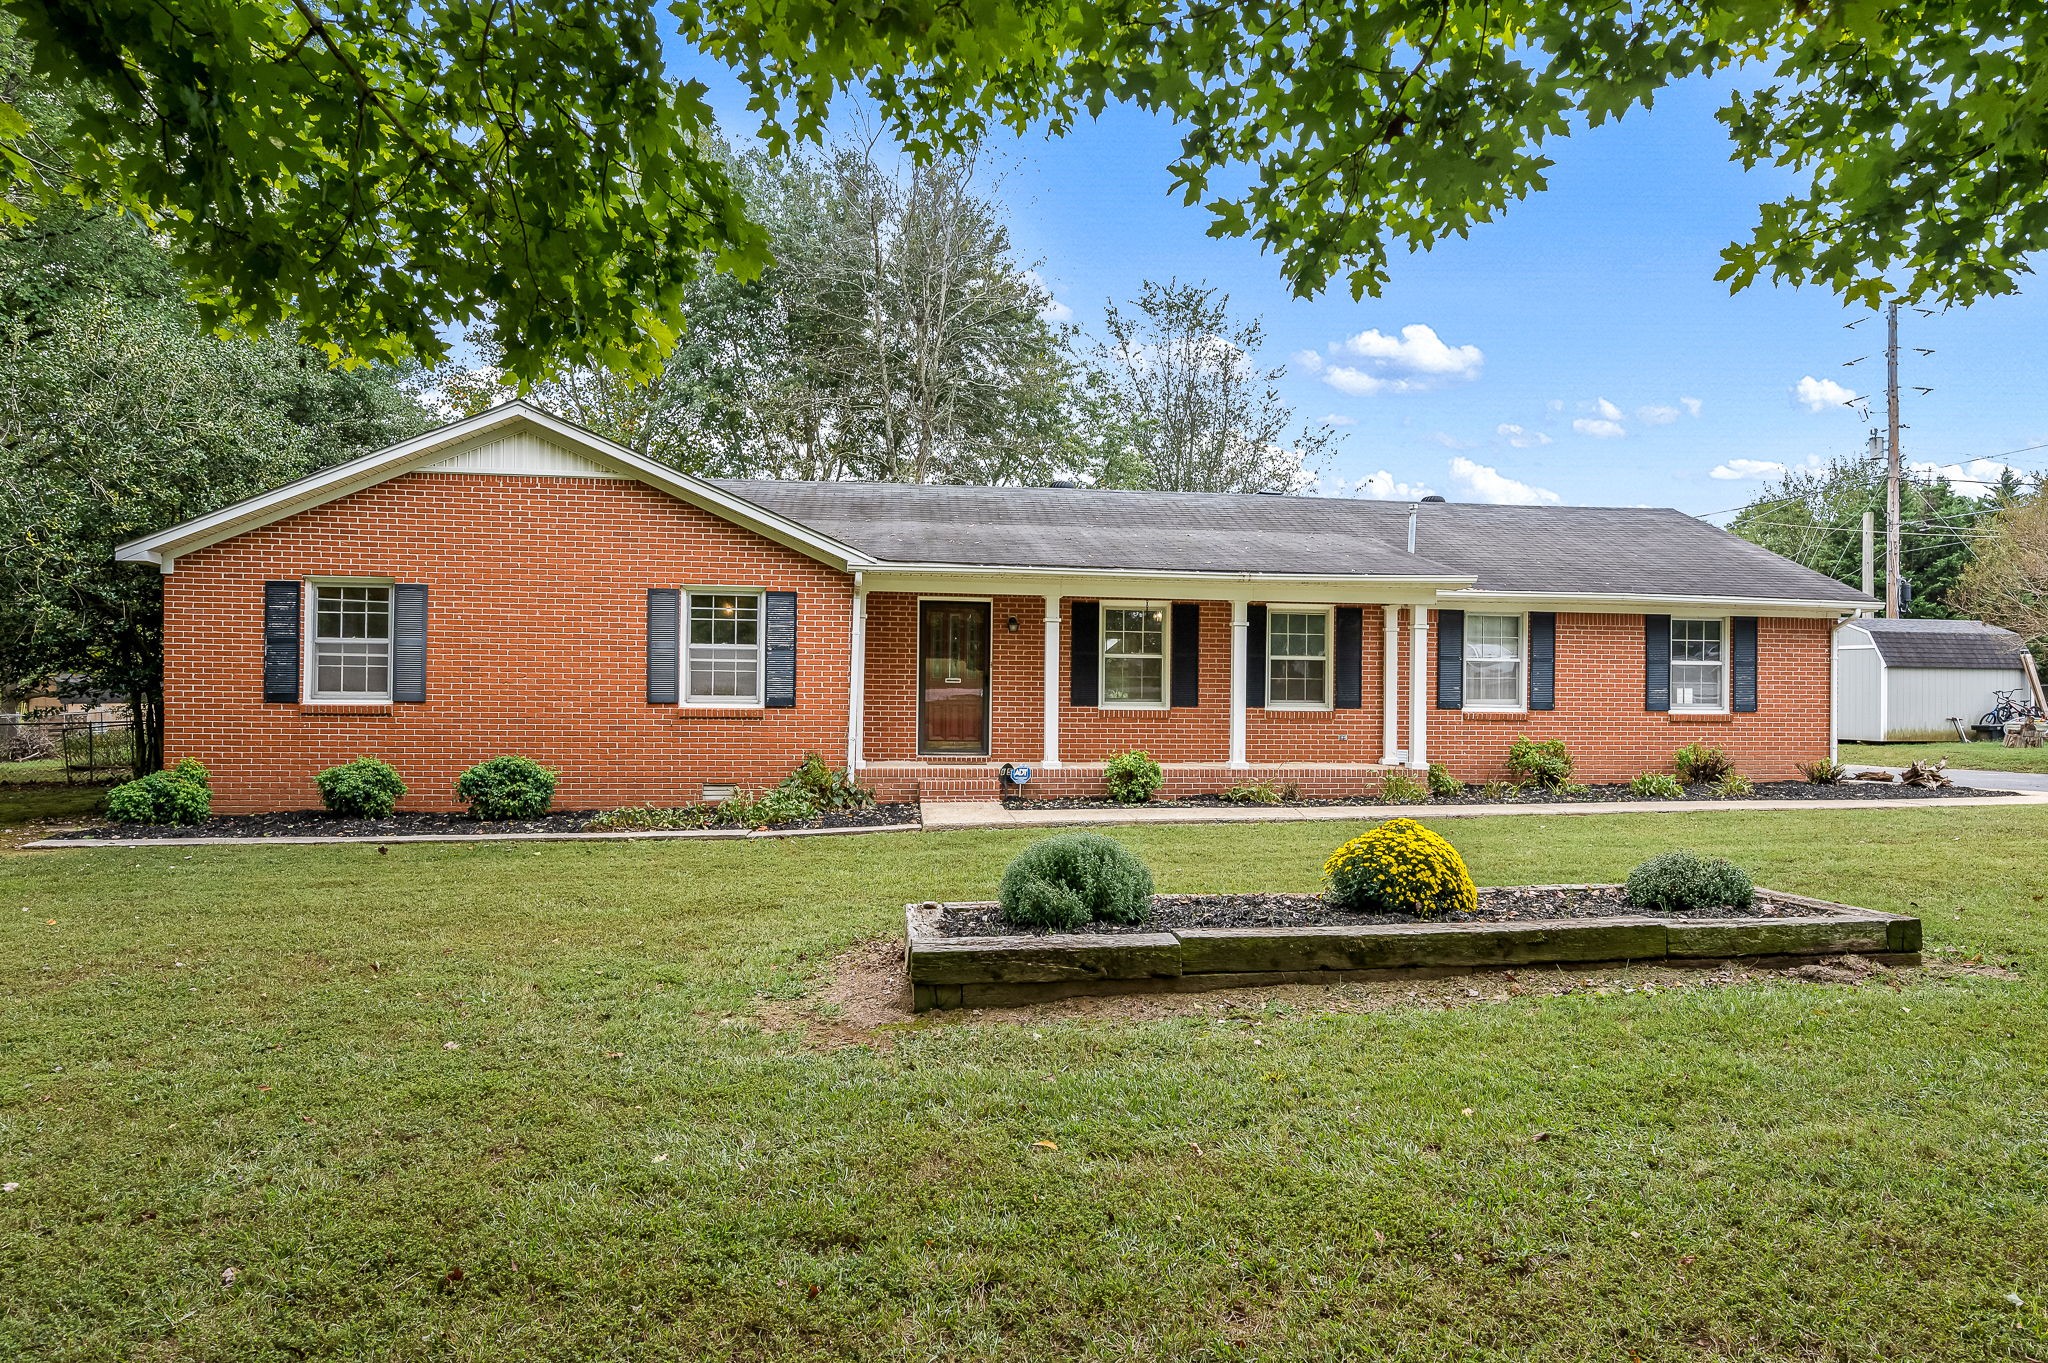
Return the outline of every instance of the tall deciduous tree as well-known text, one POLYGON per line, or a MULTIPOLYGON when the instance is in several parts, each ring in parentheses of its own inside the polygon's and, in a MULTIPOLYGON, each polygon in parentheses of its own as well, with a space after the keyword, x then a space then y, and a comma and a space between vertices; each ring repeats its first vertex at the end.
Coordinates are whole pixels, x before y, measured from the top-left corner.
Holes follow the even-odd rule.
POLYGON ((2015 631, 2027 640, 2041 663, 2048 666, 2048 497, 2038 489, 2031 497, 2016 495, 1984 523, 1973 560, 1962 573, 1952 596, 1953 603, 1963 612, 2015 631))
POLYGON ((1261 320, 1232 318, 1228 298, 1209 286, 1171 281, 1146 281, 1127 311, 1112 303, 1105 312, 1106 341, 1097 347, 1096 358, 1106 402, 1097 417, 1112 424, 1097 481, 1105 485, 1208 492, 1294 491, 1305 485, 1338 439, 1328 426, 1301 426, 1274 386, 1285 369, 1263 367, 1258 359, 1266 341, 1261 320))
MULTIPOLYGON (((1736 72, 1722 117, 1736 160, 1784 167, 1799 182, 1725 252, 1721 277, 1737 288, 1765 278, 1820 285, 1861 303, 1890 296, 1954 303, 2011 291, 2048 240, 2048 130, 2037 104, 2048 77, 2048 9, 2031 0, 1769 3, 1758 0, 1216 0, 831 4, 810 0, 670 0, 687 40, 728 65, 748 88, 771 149, 820 138, 835 95, 864 89, 901 142, 927 158, 973 145, 996 123, 1061 132, 1114 99, 1171 115, 1183 136, 1171 173, 1219 234, 1254 237, 1303 295, 1346 277, 1355 295, 1380 291, 1394 247, 1426 248, 1492 219, 1547 184, 1550 143, 1646 107, 1675 80, 1736 72)), ((32 127, 17 108, 0 108, 0 175, 132 208, 166 231, 214 316, 261 325, 290 312, 310 338, 358 356, 440 355, 444 324, 494 315, 515 376, 575 363, 658 370, 686 319, 689 284, 706 261, 744 274, 763 264, 766 240, 715 155, 703 87, 667 75, 654 0, 598 0, 563 13, 514 0, 8 0, 34 44, 39 74, 65 91, 57 113, 32 127), (61 168, 39 159, 37 138, 69 148, 61 168)))

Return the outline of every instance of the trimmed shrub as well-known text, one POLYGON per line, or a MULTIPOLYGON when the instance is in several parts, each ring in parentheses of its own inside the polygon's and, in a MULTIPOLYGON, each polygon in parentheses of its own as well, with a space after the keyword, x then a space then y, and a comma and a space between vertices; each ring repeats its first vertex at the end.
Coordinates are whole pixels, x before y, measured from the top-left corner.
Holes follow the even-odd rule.
POLYGON ((781 791, 799 793, 808 798, 815 812, 819 810, 854 810, 872 807, 876 801, 872 789, 854 781, 846 770, 832 767, 819 754, 812 752, 778 785, 781 791))
POLYGON ((1448 841, 1411 819, 1394 819, 1338 848, 1323 865, 1327 901, 1337 908, 1360 913, 1400 913, 1427 918, 1477 910, 1476 888, 1463 860, 1448 841))
POLYGON ((408 787, 394 767, 378 758, 363 756, 351 762, 324 769, 313 778, 325 806, 331 813, 350 818, 381 819, 390 817, 397 801, 406 794, 408 787))
POLYGON ((536 819, 547 814, 555 792, 559 773, 527 757, 505 754, 482 762, 466 770, 456 782, 456 796, 467 805, 473 818, 489 821, 536 819))
POLYGON ((1113 756, 1105 765, 1105 782, 1109 796, 1121 804, 1139 804, 1148 801, 1163 783, 1163 769, 1144 750, 1134 749, 1113 756))
POLYGON ((1674 768, 1680 781, 1687 785, 1712 784, 1734 770, 1733 758, 1721 748, 1701 743, 1691 743, 1680 749, 1674 756, 1674 768))
POLYGON ((1690 851, 1679 850, 1661 854, 1638 865, 1627 878, 1626 899, 1633 906, 1655 910, 1695 910, 1719 907, 1747 908, 1754 900, 1754 885, 1748 873, 1725 859, 1704 857, 1690 851))
POLYGON ((1660 772, 1645 772, 1632 779, 1629 784, 1629 791, 1635 795, 1663 799, 1682 799, 1686 793, 1684 786, 1671 774, 1660 772))
POLYGON ((1711 791, 1716 798, 1740 798, 1755 795, 1755 786, 1747 777, 1731 770, 1712 784, 1711 791))
POLYGON ((1009 864, 1000 880, 999 899, 1005 919, 1020 926, 1060 931, 1076 929, 1091 921, 1137 923, 1148 917, 1154 880, 1145 865, 1122 844, 1096 833, 1069 833, 1051 837, 1029 847, 1009 864))
POLYGON ((1427 802, 1431 790, 1424 780, 1399 770, 1393 770, 1383 774, 1378 798, 1380 802, 1390 804, 1414 804, 1427 802))
POLYGON ((1555 789, 1566 784, 1572 775, 1574 764, 1563 741, 1558 739, 1539 741, 1519 735, 1510 746, 1506 763, 1509 770, 1519 783, 1555 789))
POLYGON ((210 817, 210 788, 183 777, 174 770, 156 772, 114 787, 107 794, 105 808, 107 817, 114 822, 165 825, 197 825, 210 817))
POLYGON ((198 759, 187 757, 178 760, 169 770, 169 774, 176 778, 210 791, 210 772, 198 759))
POLYGON ((1428 768, 1428 789, 1431 796, 1447 798, 1462 795, 1465 789, 1464 784, 1453 775, 1446 766, 1440 763, 1431 763, 1428 768))
POLYGON ((1847 767, 1832 759, 1824 758, 1811 762, 1798 764, 1798 769, 1809 784, 1820 786, 1831 786, 1841 783, 1847 775, 1847 767))
POLYGON ((806 790, 785 784, 761 793, 738 792, 715 806, 719 822, 755 827, 771 826, 801 821, 815 817, 820 810, 816 799, 806 790))

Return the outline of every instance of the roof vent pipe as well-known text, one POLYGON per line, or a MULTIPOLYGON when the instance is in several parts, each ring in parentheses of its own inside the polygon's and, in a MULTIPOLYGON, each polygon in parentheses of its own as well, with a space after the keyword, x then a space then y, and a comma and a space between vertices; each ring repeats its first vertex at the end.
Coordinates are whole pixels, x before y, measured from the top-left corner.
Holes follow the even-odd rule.
POLYGON ((1419 514, 1419 504, 1411 503, 1409 510, 1407 541, 1407 552, 1412 556, 1416 550, 1417 534, 1419 514))

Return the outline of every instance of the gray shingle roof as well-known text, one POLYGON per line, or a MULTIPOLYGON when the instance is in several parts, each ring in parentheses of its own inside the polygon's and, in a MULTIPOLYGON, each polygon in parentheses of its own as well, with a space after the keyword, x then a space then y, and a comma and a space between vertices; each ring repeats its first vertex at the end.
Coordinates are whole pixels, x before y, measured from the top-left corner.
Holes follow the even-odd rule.
POLYGON ((1571 595, 1620 594, 1872 603, 1855 590, 1673 509, 1422 504, 1416 556, 1405 552, 1409 504, 1358 499, 1037 488, 719 479, 717 486, 886 562, 1113 569, 1166 573, 1280 573, 1338 576, 1475 577, 1477 589, 1571 595))
POLYGON ((1855 621, 1854 627, 1869 634, 1886 666, 1909 668, 1947 668, 2008 670, 2019 667, 2023 642, 2016 633, 1978 621, 1965 620, 1872 618, 1855 621))

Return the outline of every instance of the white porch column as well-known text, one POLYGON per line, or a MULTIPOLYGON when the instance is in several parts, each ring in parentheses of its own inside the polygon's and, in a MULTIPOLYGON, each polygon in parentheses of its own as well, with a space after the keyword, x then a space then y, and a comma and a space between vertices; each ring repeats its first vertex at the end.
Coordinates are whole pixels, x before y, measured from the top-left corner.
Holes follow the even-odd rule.
POLYGON ((1385 605, 1383 609, 1383 714, 1382 763, 1393 766, 1400 748, 1399 727, 1400 673, 1400 638, 1401 608, 1394 605, 1385 605))
POLYGON ((1231 600, 1231 651, 1229 717, 1229 750, 1227 765, 1233 768, 1246 768, 1246 711, 1245 700, 1248 658, 1249 600, 1240 598, 1231 600))
POLYGON ((1060 683, 1061 597, 1055 593, 1044 595, 1043 692, 1043 730, 1044 752, 1042 764, 1047 769, 1059 767, 1060 683))
POLYGON ((856 572, 851 614, 849 676, 849 708, 847 730, 847 769, 851 774, 864 766, 865 666, 867 609, 867 589, 856 572))
POLYGON ((1411 608, 1412 635, 1408 764, 1411 768, 1428 766, 1427 745, 1427 718, 1430 695, 1428 660, 1429 608, 1415 605, 1411 608))

